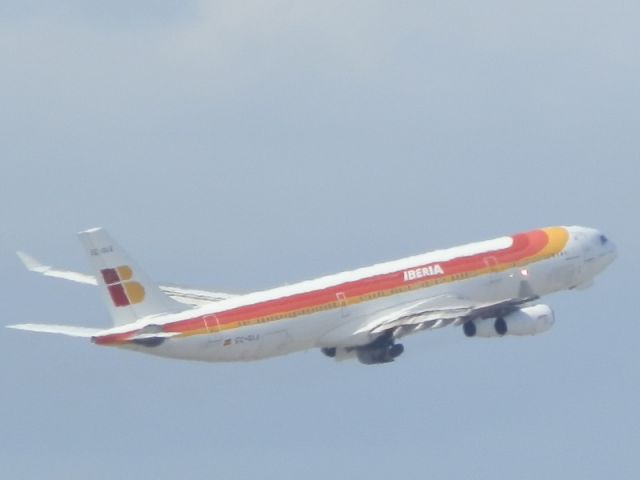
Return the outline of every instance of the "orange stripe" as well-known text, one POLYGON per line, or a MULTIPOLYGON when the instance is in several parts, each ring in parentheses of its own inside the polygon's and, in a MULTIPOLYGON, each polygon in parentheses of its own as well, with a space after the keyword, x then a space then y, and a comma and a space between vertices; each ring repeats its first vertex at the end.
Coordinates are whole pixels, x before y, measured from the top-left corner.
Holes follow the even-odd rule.
MULTIPOLYGON (((232 309, 216 313, 219 332, 314 313, 342 308, 345 304, 350 305, 362 303, 384 297, 479 276, 491 272, 498 272, 525 265, 551 257, 564 249, 569 239, 569 233, 563 227, 552 227, 521 234, 514 235, 512 246, 501 251, 490 252, 412 267, 411 270, 438 264, 442 267, 444 274, 408 281, 404 280, 404 270, 370 277, 320 290, 298 294, 232 309), (345 301, 338 301, 337 293, 345 293, 345 301), (487 263, 488 258, 494 259, 495 263, 487 263)), ((164 332, 180 332, 182 337, 211 333, 202 315, 191 319, 173 322, 163 326, 164 332)), ((104 344, 117 344, 126 343, 137 331, 111 335, 97 338, 95 343, 104 344)))

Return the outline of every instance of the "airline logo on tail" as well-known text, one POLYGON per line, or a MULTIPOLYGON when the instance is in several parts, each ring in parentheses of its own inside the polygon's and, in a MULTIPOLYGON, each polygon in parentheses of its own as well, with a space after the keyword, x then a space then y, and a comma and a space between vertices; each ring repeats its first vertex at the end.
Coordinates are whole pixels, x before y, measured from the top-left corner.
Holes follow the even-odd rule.
POLYGON ((117 307, 121 307, 141 303, 145 297, 145 291, 143 286, 139 282, 131 281, 133 274, 132 270, 128 265, 124 265, 113 268, 103 269, 100 272, 107 287, 113 303, 117 307))

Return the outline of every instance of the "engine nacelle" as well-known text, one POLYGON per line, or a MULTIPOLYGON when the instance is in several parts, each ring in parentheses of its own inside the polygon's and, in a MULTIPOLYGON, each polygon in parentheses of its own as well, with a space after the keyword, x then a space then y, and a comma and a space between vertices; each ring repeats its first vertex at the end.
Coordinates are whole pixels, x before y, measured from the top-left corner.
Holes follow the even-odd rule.
POLYGON ((464 324, 463 329, 466 336, 471 337, 480 337, 487 338, 508 335, 524 336, 529 335, 536 335, 544 332, 550 329, 553 325, 555 321, 554 313, 548 305, 542 304, 530 306, 521 308, 503 317, 481 319, 468 322, 464 324))

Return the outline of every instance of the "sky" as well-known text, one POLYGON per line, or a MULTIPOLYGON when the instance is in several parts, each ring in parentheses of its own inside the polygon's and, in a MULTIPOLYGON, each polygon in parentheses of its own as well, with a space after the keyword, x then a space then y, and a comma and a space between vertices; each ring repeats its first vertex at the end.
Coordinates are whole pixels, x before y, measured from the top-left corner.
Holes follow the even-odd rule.
POLYGON ((175 361, 95 346, 81 339, 0 330, 2 403, 0 437, 0 471, 5 478, 35 479, 188 478, 366 478, 589 479, 636 477, 640 430, 639 326, 633 285, 639 268, 637 206, 640 202, 640 39, 638 2, 546 1, 529 2, 229 1, 3 1, 0 5, 0 179, 0 270, 2 323, 40 322, 100 327, 111 323, 97 292, 90 287, 36 276, 25 271, 13 252, 23 249, 57 266, 89 271, 75 232, 104 225, 155 280, 240 294, 445 247, 549 225, 574 224, 598 227, 618 245, 619 259, 585 292, 567 292, 548 297, 558 319, 552 331, 532 338, 466 339, 456 327, 409 337, 404 355, 393 364, 377 366, 333 362, 314 350, 254 363, 216 364, 175 361))

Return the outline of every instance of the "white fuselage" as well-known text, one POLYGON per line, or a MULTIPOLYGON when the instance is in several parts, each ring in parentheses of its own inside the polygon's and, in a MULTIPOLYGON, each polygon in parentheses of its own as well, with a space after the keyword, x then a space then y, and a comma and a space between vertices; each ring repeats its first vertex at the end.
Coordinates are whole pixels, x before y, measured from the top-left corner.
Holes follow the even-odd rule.
POLYGON ((580 227, 563 227, 567 233, 566 243, 557 251, 543 250, 544 257, 506 257, 510 263, 498 263, 493 252, 507 251, 515 241, 514 236, 438 251, 284 287, 221 301, 190 311, 152 319, 144 319, 121 329, 140 328, 147 324, 168 325, 186 321, 191 318, 202 318, 206 329, 196 334, 175 336, 154 347, 131 344, 116 345, 145 353, 174 358, 208 361, 254 360, 314 348, 345 348, 365 345, 375 340, 375 335, 363 329, 372 316, 421 300, 433 298, 462 298, 479 303, 517 298, 524 278, 537 297, 587 284, 615 258, 615 246, 596 230, 580 227), (341 285, 363 288, 376 279, 391 278, 391 272, 397 272, 398 282, 430 282, 409 288, 392 286, 380 293, 336 294, 333 302, 315 302, 313 295, 340 290, 341 285), (228 328, 220 319, 262 307, 274 310, 254 321, 240 320, 228 328), (486 268, 465 271, 462 266, 459 273, 450 275, 444 280, 447 270, 467 259, 481 257, 486 268), (284 304, 299 297, 309 304, 295 309, 284 304), (282 315, 277 312, 278 302, 282 303, 282 315))

